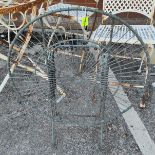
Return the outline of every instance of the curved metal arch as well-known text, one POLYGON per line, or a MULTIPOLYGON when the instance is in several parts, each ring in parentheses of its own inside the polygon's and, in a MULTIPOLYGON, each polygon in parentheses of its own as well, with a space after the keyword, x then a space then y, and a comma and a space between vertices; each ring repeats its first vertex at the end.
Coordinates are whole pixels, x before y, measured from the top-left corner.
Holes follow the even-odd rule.
MULTIPOLYGON (((136 31, 131 27, 133 26, 131 26, 120 18, 115 15, 113 15, 109 13, 102 11, 104 10, 99 10, 91 8, 90 9, 89 7, 85 9, 88 11, 90 11, 103 14, 103 15, 113 18, 114 20, 118 20, 119 21, 126 26, 133 32, 134 32, 134 33, 138 40, 141 44, 144 49, 144 53, 145 53, 147 58, 146 62, 149 67, 150 61, 149 55, 147 51, 147 50, 143 41, 136 31)), ((9 49, 9 56, 11 55, 11 51, 13 47, 13 44, 15 44, 16 39, 23 33, 25 29, 38 20, 51 14, 53 14, 57 12, 66 11, 71 10, 69 11, 75 10, 80 11, 78 10, 83 10, 83 8, 79 7, 70 7, 66 8, 53 10, 49 10, 51 11, 44 13, 46 14, 41 15, 34 19, 30 22, 28 23, 21 29, 12 42, 12 43, 9 49)), ((8 58, 8 67, 10 73, 10 61, 8 58)), ((148 76, 150 72, 150 71, 148 68, 148 76)), ((146 82, 149 82, 147 78, 146 82)))
POLYGON ((118 11, 114 11, 109 13, 115 14, 126 13, 130 12, 133 13, 137 13, 144 16, 145 17, 146 17, 151 20, 152 20, 150 16, 151 15, 147 15, 142 12, 143 11, 137 10, 125 9, 127 10, 118 11))

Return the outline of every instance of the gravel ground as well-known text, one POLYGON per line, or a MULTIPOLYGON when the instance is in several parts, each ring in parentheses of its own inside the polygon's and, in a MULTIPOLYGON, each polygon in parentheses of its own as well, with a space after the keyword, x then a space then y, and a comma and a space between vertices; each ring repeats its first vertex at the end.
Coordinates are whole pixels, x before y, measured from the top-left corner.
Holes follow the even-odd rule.
MULTIPOLYGON (((129 154, 141 155, 139 149, 120 114, 115 102, 110 99, 109 103, 106 108, 107 110, 106 112, 109 117, 115 117, 117 114, 117 119, 111 121, 107 123, 106 128, 106 133, 103 150, 100 150, 98 146, 100 127, 91 127, 83 126, 85 127, 67 126, 64 124, 56 124, 57 146, 57 150, 51 146, 51 133, 50 118, 45 115, 42 109, 46 107, 35 103, 31 103, 19 104, 17 101, 19 100, 12 94, 3 92, 0 97, 0 120, 1 124, 0 129, 0 143, 1 147, 0 154, 13 155, 33 154, 40 155, 58 154, 59 155, 70 155, 74 154, 81 155, 89 155, 112 154, 118 154, 122 155, 129 154)), ((6 92, 9 92, 11 88, 8 84, 6 92)))
MULTIPOLYGON (((23 97, 21 101, 16 93, 13 93, 15 90, 10 80, 4 90, 0 95, 0 155, 65 155, 101 155, 105 154, 110 155, 142 155, 133 137, 128 129, 124 120, 121 115, 117 106, 109 91, 106 107, 106 119, 110 120, 106 125, 104 135, 104 144, 102 149, 99 149, 99 137, 100 127, 89 127, 85 126, 79 127, 72 125, 66 125, 66 123, 57 124, 55 125, 57 140, 57 148, 53 147, 51 143, 51 120, 49 116, 49 112, 50 106, 48 101, 41 98, 36 98, 36 94, 31 91, 26 101, 23 97)), ((150 134, 152 139, 155 141, 155 136, 154 132, 155 124, 154 119, 155 121, 155 90, 154 90, 151 103, 143 110, 139 109, 137 105, 134 105, 135 108, 150 134)), ((74 106, 75 110, 82 106, 82 111, 87 115, 90 111, 95 108, 88 105, 85 106, 90 108, 85 108, 84 104, 79 103, 78 106, 74 106)), ((85 94, 81 95, 86 96, 88 92, 87 85, 90 84, 85 82, 82 84, 85 94)), ((5 67, 1 67, 0 70, 1 75, 4 75, 6 72, 5 67)), ((80 94, 74 89, 75 98, 80 94)), ((151 80, 155 82, 155 78, 153 75, 151 80)), ((86 122, 93 121, 90 119, 85 119, 86 122)), ((64 101, 64 110, 67 106, 64 101)), ((75 86, 78 82, 78 78, 75 82, 75 86)), ((76 105, 76 99, 72 102, 76 105)), ((71 121, 74 117, 70 116, 71 121)), ((98 109, 93 113, 96 114, 98 109)), ((5 66, 4 62, 0 62, 4 65, 5 66)), ((41 94, 43 92, 37 92, 41 94)), ((80 90, 80 86, 78 83, 79 88, 80 90)), ((86 103, 89 101, 85 101, 86 103)))

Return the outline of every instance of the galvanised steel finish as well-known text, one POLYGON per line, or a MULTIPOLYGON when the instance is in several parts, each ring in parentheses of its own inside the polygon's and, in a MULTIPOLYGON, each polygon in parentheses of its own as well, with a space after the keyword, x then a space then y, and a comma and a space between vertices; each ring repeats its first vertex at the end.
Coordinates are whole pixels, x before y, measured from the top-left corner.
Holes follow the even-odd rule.
MULTIPOLYGON (((8 66, 9 66, 9 75, 14 82, 17 83, 16 79, 17 73, 20 80, 29 83, 30 85, 25 87, 17 84, 17 89, 24 91, 24 94, 30 92, 32 88, 36 93, 35 98, 39 98, 44 104, 50 105, 49 113, 51 121, 51 133, 52 144, 56 144, 56 123, 62 123, 71 125, 93 126, 100 126, 101 128, 99 136, 100 138, 100 145, 102 148, 104 141, 103 137, 104 128, 104 124, 108 122, 105 115, 106 109, 105 108, 109 98, 112 98, 110 94, 118 96, 121 102, 124 98, 119 96, 119 90, 109 93, 109 87, 122 87, 129 99, 128 92, 132 93, 135 89, 142 90, 139 94, 139 101, 148 93, 150 66, 150 61, 148 53, 142 40, 134 29, 128 24, 118 17, 100 10, 89 8, 85 8, 86 15, 88 11, 106 16, 111 19, 112 23, 111 29, 109 33, 109 41, 100 43, 99 40, 94 42, 95 34, 93 34, 94 26, 89 25, 83 29, 77 28, 73 34, 72 31, 72 19, 66 22, 62 12, 66 10, 69 14, 72 11, 80 11, 84 9, 80 7, 69 7, 71 8, 52 10, 34 19, 25 25, 18 33, 10 46, 8 66), (114 31, 116 23, 119 23, 123 26, 135 36, 140 44, 141 45, 136 47, 132 44, 127 45, 128 41, 124 45, 117 43, 113 44, 113 38, 115 34, 114 31), (32 33, 31 38, 35 39, 35 42, 29 40, 30 45, 28 45, 22 50, 17 53, 13 50, 15 46, 18 46, 18 42, 22 42, 20 38, 24 35, 24 30, 38 22, 41 23, 39 29, 42 31, 38 31, 36 35, 32 33), (52 21, 51 28, 52 30, 50 34, 46 33, 45 29, 47 28, 43 22, 44 17, 48 19, 55 14, 59 14, 60 22, 55 22, 56 27, 52 28, 52 21), (139 74, 140 78, 137 77, 137 70, 142 59, 140 53, 141 49, 145 54, 145 63, 143 63, 143 74, 139 74), (38 45, 40 50, 35 53, 29 51, 32 45, 30 44, 38 45), (92 105, 94 110, 100 110, 95 113, 81 112, 83 109, 88 110, 92 105), (88 104, 88 101, 93 103, 85 108, 84 109, 83 104, 88 104), (26 75, 30 76, 28 82, 24 79, 26 75), (23 63, 22 60, 24 54, 28 53, 23 63), (80 121, 84 116, 87 121, 80 121), (87 90, 91 91, 87 95, 85 94, 87 90), (100 107, 95 109, 95 103, 100 107), (63 27, 64 32, 58 28, 63 27), (112 76, 111 72, 113 72, 116 77, 112 76), (91 123, 90 119, 96 119, 91 123), (68 120, 65 120, 69 117, 72 117, 68 120), (11 66, 17 66, 13 68, 13 70, 11 66), (11 60, 16 60, 17 63, 11 60), (30 78, 37 78, 35 80, 30 78), (27 73, 29 72, 31 76, 27 73)), ((130 109, 127 106, 125 110, 130 109)))

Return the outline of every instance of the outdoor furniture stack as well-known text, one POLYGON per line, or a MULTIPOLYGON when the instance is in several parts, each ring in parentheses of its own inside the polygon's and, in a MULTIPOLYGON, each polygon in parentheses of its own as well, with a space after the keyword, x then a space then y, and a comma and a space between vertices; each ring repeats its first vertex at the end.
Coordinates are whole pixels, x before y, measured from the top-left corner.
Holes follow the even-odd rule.
MULTIPOLYGON (((149 22, 149 25, 147 22, 146 25, 136 25, 136 18, 134 21, 133 25, 131 25, 142 39, 144 43, 148 45, 148 51, 150 56, 150 60, 151 64, 155 64, 155 47, 154 49, 155 41, 155 29, 153 25, 153 20, 155 5, 155 0, 104 0, 103 5, 103 10, 108 13, 115 14, 113 15, 117 15, 120 13, 135 13, 143 15, 148 18, 149 22)), ((139 44, 134 36, 132 39, 132 34, 130 34, 128 30, 123 28, 122 25, 115 25, 114 29, 114 33, 115 35, 113 38, 112 42, 117 43, 126 43, 128 40, 128 43, 133 44, 139 44), (120 36, 122 36, 121 38, 120 40, 120 36)), ((99 41, 100 42, 105 42, 109 40, 110 36, 109 34, 107 37, 107 32, 110 31, 111 27, 111 25, 106 25, 106 29, 104 23, 107 19, 106 20, 107 17, 103 15, 103 24, 102 24, 97 28, 92 37, 92 39, 95 35, 95 40, 99 41), (101 33, 102 31, 102 35, 101 33)))

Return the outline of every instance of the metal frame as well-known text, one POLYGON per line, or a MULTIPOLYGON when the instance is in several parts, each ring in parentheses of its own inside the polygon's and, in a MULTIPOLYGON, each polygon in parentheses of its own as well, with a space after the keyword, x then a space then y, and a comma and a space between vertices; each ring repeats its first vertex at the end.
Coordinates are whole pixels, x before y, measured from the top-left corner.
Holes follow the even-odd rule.
MULTIPOLYGON (((34 19, 30 22, 25 25, 19 32, 16 36, 11 45, 9 51, 8 70, 9 68, 9 77, 11 77, 14 69, 14 65, 15 66, 20 64, 20 61, 24 53, 25 48, 19 52, 16 62, 17 63, 15 63, 12 67, 10 61, 11 62, 10 58, 12 50, 16 41, 21 35, 27 27, 31 26, 35 22, 51 14, 52 14, 56 13, 60 11, 75 10, 81 10, 81 8, 79 7, 70 7, 72 8, 64 9, 60 9, 52 10, 34 19)), ((134 29, 128 24, 122 20, 118 17, 114 15, 107 13, 103 11, 90 8, 87 8, 87 11, 91 11, 105 15, 110 17, 114 20, 118 20, 119 21, 130 29, 135 35, 141 44, 144 49, 144 52, 146 56, 147 60, 147 65, 149 68, 149 65, 150 59, 147 51, 146 50, 144 42, 142 40, 134 29)), ((101 83, 101 85, 106 82, 108 82, 104 79, 107 77, 108 73, 108 66, 104 65, 103 65, 104 67, 102 71, 103 71, 101 83), (103 79, 103 83, 102 81, 103 79)), ((55 139, 54 126, 53 118, 55 115, 52 116, 52 138, 53 144, 55 143, 55 139)), ((102 115, 101 122, 101 132, 102 134, 103 132, 103 126, 104 108, 103 106, 103 110, 101 107, 101 117, 102 115)), ((109 55, 109 52, 108 55, 102 55, 102 62, 103 64, 107 64, 109 55)), ((104 87, 102 90, 102 100, 100 101, 106 100, 106 88, 104 87)), ((149 78, 147 78, 145 82, 145 85, 143 86, 145 91, 147 92, 149 80, 149 78)), ((51 77, 55 76, 55 72, 49 68, 48 76, 51 77)), ((47 62, 52 59, 53 61, 53 53, 52 53, 48 55, 47 62)), ((103 145, 103 135, 101 134, 100 139, 100 145, 103 145)), ((50 81, 50 88, 53 87, 53 83, 54 82, 50 81)), ((149 77, 149 74, 150 70, 148 69, 147 68, 148 72, 147 76, 149 77)), ((112 37, 111 36, 109 47, 112 41, 112 37)), ((114 85, 119 85, 118 83, 114 83, 114 85)), ((51 91, 53 98, 53 93, 55 92, 51 91)), ((53 115, 55 113, 55 111, 53 111, 53 115)), ((113 27, 111 31, 112 33, 113 29, 113 27)), ((52 66, 55 64, 51 64, 52 66)), ((110 50, 110 49, 111 48, 107 49, 110 50)), ((43 37, 44 39, 44 34, 43 37)), ((122 85, 124 84, 119 84, 122 85)), ((105 86, 105 84, 103 85, 105 86)), ((54 87, 56 87, 55 85, 54 87)), ((102 102, 101 104, 103 104, 102 102)), ((52 101, 53 103, 53 100, 52 101)), ((54 107, 54 104, 53 105, 54 107)))

